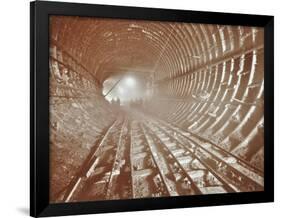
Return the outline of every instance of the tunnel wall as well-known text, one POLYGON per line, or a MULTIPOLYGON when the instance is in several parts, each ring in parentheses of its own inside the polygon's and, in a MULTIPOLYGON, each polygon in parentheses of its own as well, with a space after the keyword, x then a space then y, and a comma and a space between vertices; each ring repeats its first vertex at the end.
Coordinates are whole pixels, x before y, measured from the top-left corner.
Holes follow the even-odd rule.
POLYGON ((98 81, 95 80, 83 66, 78 63, 65 51, 54 42, 52 42, 50 48, 50 130, 50 158, 51 168, 50 166, 51 184, 51 201, 58 198, 65 188, 76 174, 78 170, 89 154, 97 145, 97 141, 104 133, 104 129, 108 127, 114 120, 114 115, 116 111, 105 101, 101 93, 101 87, 98 81))
MULTIPOLYGON (((180 70, 181 60, 184 55, 178 57, 179 64, 173 67, 179 69, 177 74, 172 74, 167 78, 155 82, 156 97, 153 97, 147 107, 153 112, 158 111, 158 116, 217 145, 236 155, 241 157, 258 168, 263 169, 263 102, 263 71, 264 67, 263 58, 263 30, 254 28, 244 27, 221 27, 217 26, 217 30, 212 34, 210 38, 203 40, 197 37, 197 44, 201 45, 201 57, 203 57, 207 47, 211 48, 207 54, 211 57, 202 64, 199 63, 197 69, 189 71, 180 70), (214 46, 210 46, 207 42, 213 41, 214 46)), ((197 29, 196 34, 202 36, 203 32, 199 33, 197 29)), ((181 48, 179 43, 178 47, 181 48)))

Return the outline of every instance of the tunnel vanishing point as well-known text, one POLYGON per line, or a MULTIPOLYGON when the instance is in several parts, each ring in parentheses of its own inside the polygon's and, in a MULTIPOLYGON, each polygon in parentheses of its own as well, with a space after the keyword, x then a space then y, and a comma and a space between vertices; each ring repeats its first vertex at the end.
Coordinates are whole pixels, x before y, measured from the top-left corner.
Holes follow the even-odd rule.
POLYGON ((50 71, 50 201, 54 203, 65 202, 108 200, 222 193, 263 191, 264 185, 264 39, 263 28, 252 27, 151 21, 110 19, 62 16, 50 16, 50 53, 49 57, 50 71))

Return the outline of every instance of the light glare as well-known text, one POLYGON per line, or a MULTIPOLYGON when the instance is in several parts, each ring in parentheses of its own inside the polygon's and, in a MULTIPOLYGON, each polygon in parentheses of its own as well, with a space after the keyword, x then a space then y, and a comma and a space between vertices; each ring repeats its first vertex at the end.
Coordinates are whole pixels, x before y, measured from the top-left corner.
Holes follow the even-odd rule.
POLYGON ((125 79, 125 82, 127 86, 131 87, 135 86, 136 82, 134 78, 129 77, 125 79))

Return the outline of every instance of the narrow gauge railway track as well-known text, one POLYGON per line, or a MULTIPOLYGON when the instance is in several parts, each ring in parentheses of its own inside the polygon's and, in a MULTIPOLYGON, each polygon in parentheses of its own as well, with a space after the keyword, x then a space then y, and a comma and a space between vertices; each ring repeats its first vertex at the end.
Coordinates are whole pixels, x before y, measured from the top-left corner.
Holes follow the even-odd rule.
MULTIPOLYGON (((188 178, 188 183, 192 184, 192 189, 194 190, 193 194, 202 194, 221 193, 234 192, 234 190, 231 186, 226 183, 222 177, 214 173, 214 172, 211 168, 207 166, 195 155, 193 151, 186 149, 179 143, 175 141, 171 140, 171 137, 167 135, 160 135, 155 128, 150 127, 146 124, 143 124, 143 128, 145 128, 147 133, 156 145, 155 147, 158 151, 158 153, 163 153, 168 159, 173 170, 178 173, 185 176, 185 178, 188 178)), ((186 193, 178 193, 181 195, 186 195, 186 193)))
POLYGON ((180 134, 185 137, 187 137, 201 143, 201 144, 208 145, 208 147, 212 147, 212 151, 216 151, 217 155, 221 156, 223 158, 228 159, 226 158, 231 159, 231 158, 237 162, 244 168, 245 168, 261 177, 263 177, 264 173, 263 170, 260 169, 250 164, 250 163, 236 155, 217 145, 213 143, 208 141, 205 139, 201 137, 196 135, 193 133, 189 131, 184 131, 179 128, 168 123, 162 120, 156 120, 164 127, 165 127, 169 128, 174 131, 179 133, 180 134))
POLYGON ((131 160, 132 184, 132 188, 133 198, 158 197, 170 196, 169 190, 164 180, 161 169, 159 169, 159 165, 152 154, 146 138, 142 129, 139 122, 134 119, 131 123, 131 150, 130 154, 131 160))
POLYGON ((216 157, 229 164, 237 170, 251 179, 255 181, 261 186, 265 186, 264 185, 263 171, 253 166, 246 161, 242 159, 220 147, 211 143, 205 141, 199 137, 196 137, 194 134, 187 132, 185 134, 177 128, 173 127, 172 126, 168 124, 164 125, 164 129, 165 127, 167 131, 173 132, 177 132, 180 137, 188 139, 197 144, 202 146, 202 148, 216 156, 216 157))
POLYGON ((130 122, 126 119, 122 128, 120 136, 113 166, 109 179, 108 183, 108 187, 106 191, 106 199, 127 199, 132 197, 132 189, 131 164, 130 152, 131 146, 130 147, 131 142, 130 131, 130 122))
POLYGON ((202 163, 209 168, 214 172, 216 176, 221 178, 230 186, 237 192, 258 191, 263 191, 263 177, 257 174, 252 170, 251 170, 250 166, 246 167, 238 162, 236 158, 230 155, 223 156, 219 151, 214 149, 208 144, 204 143, 195 137, 189 137, 189 134, 184 134, 166 125, 160 124, 155 121, 151 121, 148 126, 154 131, 154 133, 161 138, 166 138, 166 142, 171 143, 171 141, 181 144, 183 148, 184 148, 194 153, 202 163))
POLYGON ((133 113, 128 117, 120 116, 105 132, 95 148, 88 157, 83 164, 80 171, 63 193, 61 199, 64 202, 116 199, 122 199, 171 196, 237 192, 258 191, 263 190, 263 177, 260 172, 235 156, 212 144, 204 141, 200 138, 188 132, 186 132, 162 120, 152 119, 139 113, 133 113))
POLYGON ((108 188, 111 190, 116 189, 115 184, 115 177, 118 166, 120 166, 117 162, 120 160, 116 157, 121 154, 119 147, 120 143, 123 139, 123 132, 126 127, 127 122, 124 118, 120 116, 108 129, 99 143, 95 150, 85 162, 82 166, 80 173, 72 184, 68 188, 63 197, 63 202, 76 201, 100 200, 104 200, 108 197, 113 197, 107 192, 108 188))

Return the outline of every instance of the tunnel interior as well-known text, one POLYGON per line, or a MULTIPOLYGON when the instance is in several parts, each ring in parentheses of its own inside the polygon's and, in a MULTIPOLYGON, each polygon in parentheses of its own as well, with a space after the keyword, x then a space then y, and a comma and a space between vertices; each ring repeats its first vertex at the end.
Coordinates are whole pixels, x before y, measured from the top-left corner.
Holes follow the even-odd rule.
POLYGON ((241 26, 167 22, 94 18, 66 16, 50 16, 50 165, 50 202, 67 202, 185 195, 258 191, 263 190, 264 137, 264 33, 263 28, 241 26))

